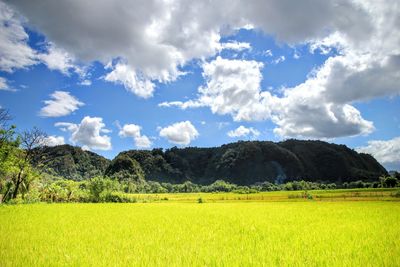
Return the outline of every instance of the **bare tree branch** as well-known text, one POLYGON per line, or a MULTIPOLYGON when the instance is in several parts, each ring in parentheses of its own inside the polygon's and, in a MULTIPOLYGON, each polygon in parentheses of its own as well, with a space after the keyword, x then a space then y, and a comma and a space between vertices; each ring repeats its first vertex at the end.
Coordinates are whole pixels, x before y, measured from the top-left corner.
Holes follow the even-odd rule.
POLYGON ((8 123, 12 118, 10 115, 8 110, 3 108, 0 108, 0 129, 3 129, 7 127, 8 123))

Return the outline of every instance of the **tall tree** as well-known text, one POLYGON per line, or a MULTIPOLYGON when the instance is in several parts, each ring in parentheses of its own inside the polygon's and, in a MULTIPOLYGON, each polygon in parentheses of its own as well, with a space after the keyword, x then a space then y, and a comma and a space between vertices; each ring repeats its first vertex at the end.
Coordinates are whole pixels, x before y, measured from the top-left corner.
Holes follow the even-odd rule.
POLYGON ((0 191, 3 195, 1 200, 2 202, 10 197, 13 187, 13 181, 12 177, 16 170, 16 163, 18 159, 17 155, 19 148, 18 148, 20 144, 19 139, 16 135, 14 125, 9 125, 9 121, 11 120, 8 110, 0 108, 0 191))
POLYGON ((24 181, 24 178, 28 178, 28 173, 25 173, 25 171, 30 170, 31 162, 34 157, 37 158, 41 157, 36 154, 40 153, 41 149, 37 149, 46 145, 47 135, 42 131, 35 127, 32 129, 24 132, 20 135, 21 147, 22 148, 21 155, 18 165, 19 170, 15 180, 15 185, 12 197, 14 199, 16 198, 21 185, 24 181))

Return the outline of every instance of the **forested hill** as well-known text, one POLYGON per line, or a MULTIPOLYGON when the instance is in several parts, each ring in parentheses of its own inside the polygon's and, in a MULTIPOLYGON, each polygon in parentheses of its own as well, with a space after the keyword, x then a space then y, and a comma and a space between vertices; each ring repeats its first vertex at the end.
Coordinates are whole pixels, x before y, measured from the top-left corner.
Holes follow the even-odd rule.
POLYGON ((60 176, 65 178, 79 181, 80 180, 89 179, 95 176, 103 175, 110 162, 111 161, 93 152, 82 150, 81 148, 68 145, 60 145, 58 146, 40 148, 40 153, 35 153, 41 157, 39 158, 35 158, 33 164, 40 162, 41 168, 45 173, 56 176, 60 176))
POLYGON ((320 141, 309 141, 289 140, 277 143, 265 141, 242 141, 212 148, 199 148, 195 147, 145 150, 133 150, 121 152, 116 158, 110 161, 94 153, 67 145, 45 148, 47 172, 67 178, 77 180, 86 179, 98 175, 105 175, 125 180, 134 180, 143 179, 162 182, 181 183, 188 180, 198 184, 209 184, 219 179, 241 185, 249 185, 257 182, 268 181, 277 183, 301 179, 309 181, 344 182, 359 180, 370 181, 376 180, 381 174, 387 174, 386 170, 370 155, 357 152, 343 145, 338 145, 320 141))

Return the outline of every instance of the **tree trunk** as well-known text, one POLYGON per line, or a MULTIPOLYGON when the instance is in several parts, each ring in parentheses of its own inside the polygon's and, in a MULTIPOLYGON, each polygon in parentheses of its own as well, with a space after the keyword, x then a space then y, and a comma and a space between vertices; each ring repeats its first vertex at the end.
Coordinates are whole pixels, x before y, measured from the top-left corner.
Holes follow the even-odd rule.
POLYGON ((11 189, 11 185, 9 185, 8 184, 7 189, 5 193, 2 197, 1 203, 2 201, 2 203, 6 202, 11 189))
POLYGON ((18 190, 21 183, 22 182, 21 179, 22 174, 23 170, 20 170, 19 174, 18 175, 17 180, 14 191, 12 195, 12 199, 15 199, 16 198, 18 194, 18 190))

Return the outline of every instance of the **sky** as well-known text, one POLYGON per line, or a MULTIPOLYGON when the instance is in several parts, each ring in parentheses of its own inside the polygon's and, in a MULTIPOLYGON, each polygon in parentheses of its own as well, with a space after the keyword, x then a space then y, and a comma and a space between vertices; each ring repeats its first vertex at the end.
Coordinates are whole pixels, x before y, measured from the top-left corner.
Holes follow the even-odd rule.
POLYGON ((346 145, 358 151, 371 154, 388 169, 400 169, 400 0, 374 1, 370 0, 294 1, 285 0, 245 1, 236 0, 206 1, 161 0, 137 1, 108 0, 88 1, 72 0, 0 1, 0 107, 8 109, 20 131, 36 126, 48 133, 48 145, 73 144, 110 158, 125 150, 195 146, 200 147, 216 146, 240 140, 282 141, 290 138, 319 140, 346 145))

